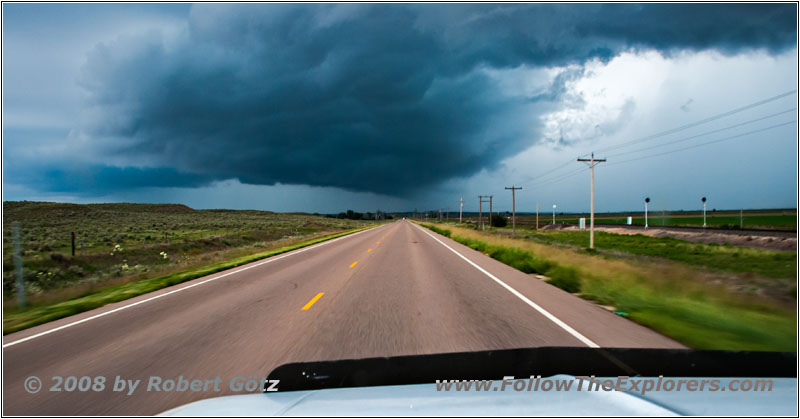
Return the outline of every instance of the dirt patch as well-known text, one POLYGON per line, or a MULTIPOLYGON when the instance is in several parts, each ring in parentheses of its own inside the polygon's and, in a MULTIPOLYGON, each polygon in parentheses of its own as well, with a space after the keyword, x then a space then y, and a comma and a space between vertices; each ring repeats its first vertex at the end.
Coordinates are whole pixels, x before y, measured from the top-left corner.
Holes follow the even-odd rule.
POLYGON ((555 224, 548 224, 540 226, 539 230, 577 230, 577 227, 573 226, 569 224, 561 223, 557 223, 555 224))

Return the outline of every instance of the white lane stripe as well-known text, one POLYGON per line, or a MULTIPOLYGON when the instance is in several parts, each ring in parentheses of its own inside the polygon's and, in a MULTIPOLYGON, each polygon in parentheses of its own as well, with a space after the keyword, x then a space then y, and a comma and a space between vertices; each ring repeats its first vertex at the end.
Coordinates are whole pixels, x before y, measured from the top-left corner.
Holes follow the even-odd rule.
POLYGON ((388 225, 388 224, 372 228, 330 240, 325 241, 321 243, 295 250, 278 256, 270 257, 261 262, 242 268, 199 282, 146 299, 121 307, 61 326, 9 343, 2 345, 2 349, 27 341, 70 327, 132 307, 191 288, 219 279, 259 266, 313 249, 347 238, 388 225))
POLYGON ((576 338, 588 346, 594 348, 599 348, 599 345, 587 338, 546 310, 526 297, 522 294, 493 275, 452 248, 424 229, 424 228, 414 224, 418 228, 435 240, 460 257, 474 267, 499 284, 526 303, 576 338))

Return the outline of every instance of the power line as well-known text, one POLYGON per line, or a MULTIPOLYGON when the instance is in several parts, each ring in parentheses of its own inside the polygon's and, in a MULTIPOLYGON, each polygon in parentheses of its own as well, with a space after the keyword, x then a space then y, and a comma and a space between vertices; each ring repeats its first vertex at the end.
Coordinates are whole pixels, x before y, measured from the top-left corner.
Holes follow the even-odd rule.
POLYGON ((549 174, 557 171, 570 165, 574 161, 571 159, 561 164, 556 167, 535 176, 528 176, 525 180, 525 181, 536 180, 538 181, 545 177, 549 174))
POLYGON ((797 88, 778 95, 756 102, 725 112, 691 123, 661 132, 636 139, 599 150, 600 151, 605 152, 617 149, 641 142, 644 142, 700 125, 744 111, 791 95, 797 92, 797 88))
POLYGON ((732 136, 722 138, 715 140, 697 144, 690 146, 659 153, 611 163, 609 165, 615 165, 640 160, 661 156, 687 150, 707 145, 731 140, 743 137, 748 135, 766 131, 772 129, 796 123, 798 120, 792 120, 790 121, 773 125, 763 128, 732 136))
POLYGON ((647 147, 635 150, 614 154, 609 157, 615 157, 635 153, 682 142, 701 137, 717 133, 739 127, 771 118, 798 110, 795 106, 793 108, 780 112, 761 117, 737 124, 715 130, 702 133, 676 140, 647 147))
POLYGON ((558 177, 550 180, 545 181, 541 183, 527 186, 529 189, 533 189, 540 188, 544 186, 547 186, 561 182, 567 179, 575 176, 585 171, 590 170, 587 168, 581 168, 574 171, 569 172, 558 177))

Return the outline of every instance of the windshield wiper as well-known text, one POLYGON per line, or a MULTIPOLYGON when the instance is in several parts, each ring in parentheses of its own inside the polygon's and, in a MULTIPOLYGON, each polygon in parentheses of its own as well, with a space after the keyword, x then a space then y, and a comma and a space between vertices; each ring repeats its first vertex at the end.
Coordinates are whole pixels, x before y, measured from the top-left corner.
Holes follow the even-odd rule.
POLYGON ((506 376, 527 377, 533 375, 550 376, 559 374, 602 377, 629 376, 656 377, 661 375, 675 377, 796 377, 796 354, 779 352, 665 349, 559 347, 537 347, 516 349, 342 360, 283 364, 269 373, 268 380, 280 380, 280 391, 316 390, 320 389, 434 383, 438 380, 499 380, 506 376))

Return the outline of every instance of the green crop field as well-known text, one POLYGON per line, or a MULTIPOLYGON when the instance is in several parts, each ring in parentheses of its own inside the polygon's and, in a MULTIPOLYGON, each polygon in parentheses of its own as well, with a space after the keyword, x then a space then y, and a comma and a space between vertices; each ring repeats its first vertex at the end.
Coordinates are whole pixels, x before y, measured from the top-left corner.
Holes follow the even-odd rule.
POLYGON ((230 259, 267 251, 325 235, 371 225, 375 223, 301 214, 284 214, 260 211, 215 210, 195 210, 182 205, 126 204, 93 204, 85 205, 39 202, 3 202, 3 293, 5 310, 15 310, 15 285, 11 223, 20 222, 26 293, 31 306, 56 302, 93 292, 99 288, 152 278, 230 259), (71 235, 76 234, 76 256, 71 256, 71 235))

